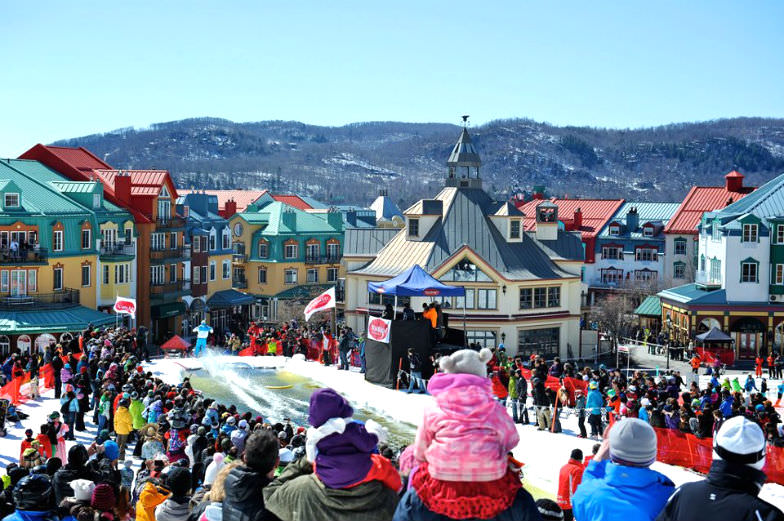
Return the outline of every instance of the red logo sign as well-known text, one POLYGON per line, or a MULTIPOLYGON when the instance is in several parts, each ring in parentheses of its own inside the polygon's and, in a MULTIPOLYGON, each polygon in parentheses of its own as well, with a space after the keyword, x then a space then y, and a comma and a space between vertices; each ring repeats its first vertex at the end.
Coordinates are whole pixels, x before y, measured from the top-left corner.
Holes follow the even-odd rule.
POLYGON ((308 305, 307 310, 308 311, 324 307, 329 303, 331 299, 331 295, 327 293, 321 295, 315 299, 308 305))
POLYGON ((380 318, 374 318, 369 322, 368 329, 369 338, 381 342, 386 342, 388 341, 390 325, 388 321, 380 318))
POLYGON ((125 313, 135 315, 136 308, 136 304, 133 300, 125 299, 118 298, 114 305, 114 311, 117 313, 125 313))
POLYGON ((436 296, 440 294, 440 290, 433 288, 428 288, 430 289, 425 289, 423 293, 427 296, 436 296))

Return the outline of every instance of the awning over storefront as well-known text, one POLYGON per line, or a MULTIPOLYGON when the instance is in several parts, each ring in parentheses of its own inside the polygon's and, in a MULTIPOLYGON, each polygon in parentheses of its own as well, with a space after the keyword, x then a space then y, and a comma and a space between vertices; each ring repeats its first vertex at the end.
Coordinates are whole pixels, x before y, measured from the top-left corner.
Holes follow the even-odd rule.
POLYGON ((244 305, 251 304, 255 302, 255 297, 251 295, 232 289, 215 292, 207 301, 207 306, 211 309, 218 309, 244 305))
POLYGON ((79 331, 85 329, 91 322, 95 327, 114 323, 116 319, 115 315, 101 312, 79 305, 51 310, 43 310, 5 311, 0 314, 0 334, 11 335, 37 333, 49 333, 69 331, 79 331))
POLYGON ((186 307, 184 302, 173 302, 162 304, 151 306, 151 315, 153 319, 167 318, 184 314, 186 311, 186 307))
POLYGON ((649 296, 634 310, 634 314, 641 316, 648 316, 661 318, 662 312, 661 301, 658 296, 649 296))
POLYGON ((334 284, 310 284, 306 285, 299 285, 282 291, 274 296, 274 298, 283 299, 310 299, 327 289, 334 286, 334 284))

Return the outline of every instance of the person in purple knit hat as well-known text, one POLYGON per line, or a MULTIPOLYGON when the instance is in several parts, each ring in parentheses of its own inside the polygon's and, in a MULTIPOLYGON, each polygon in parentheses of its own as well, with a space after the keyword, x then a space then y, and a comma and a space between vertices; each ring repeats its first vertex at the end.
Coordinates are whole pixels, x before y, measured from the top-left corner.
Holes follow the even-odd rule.
POLYGON ((389 460, 378 454, 377 444, 386 440, 386 430, 375 421, 369 420, 364 424, 353 420, 353 407, 333 389, 317 389, 310 398, 309 421, 311 425, 307 433, 306 456, 287 466, 285 471, 264 489, 265 507, 283 521, 291 521, 303 519, 358 520, 391 520, 397 503, 397 493, 402 487, 400 477, 389 460))

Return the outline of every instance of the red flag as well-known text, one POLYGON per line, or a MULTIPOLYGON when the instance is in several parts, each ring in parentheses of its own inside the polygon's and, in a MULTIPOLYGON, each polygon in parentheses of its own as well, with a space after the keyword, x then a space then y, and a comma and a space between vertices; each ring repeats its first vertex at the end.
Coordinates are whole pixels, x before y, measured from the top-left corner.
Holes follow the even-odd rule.
POLYGON ((39 377, 43 382, 45 388, 49 389, 53 389, 55 385, 55 379, 54 370, 51 363, 43 365, 39 372, 39 377))

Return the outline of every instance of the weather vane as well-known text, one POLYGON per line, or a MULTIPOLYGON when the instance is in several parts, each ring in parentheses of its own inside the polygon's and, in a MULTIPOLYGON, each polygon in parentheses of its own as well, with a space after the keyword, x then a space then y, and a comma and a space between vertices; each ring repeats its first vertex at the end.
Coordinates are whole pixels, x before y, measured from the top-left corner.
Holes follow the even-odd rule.
POLYGON ((464 126, 465 127, 467 127, 467 124, 468 118, 471 116, 467 115, 463 115, 462 118, 464 126))

